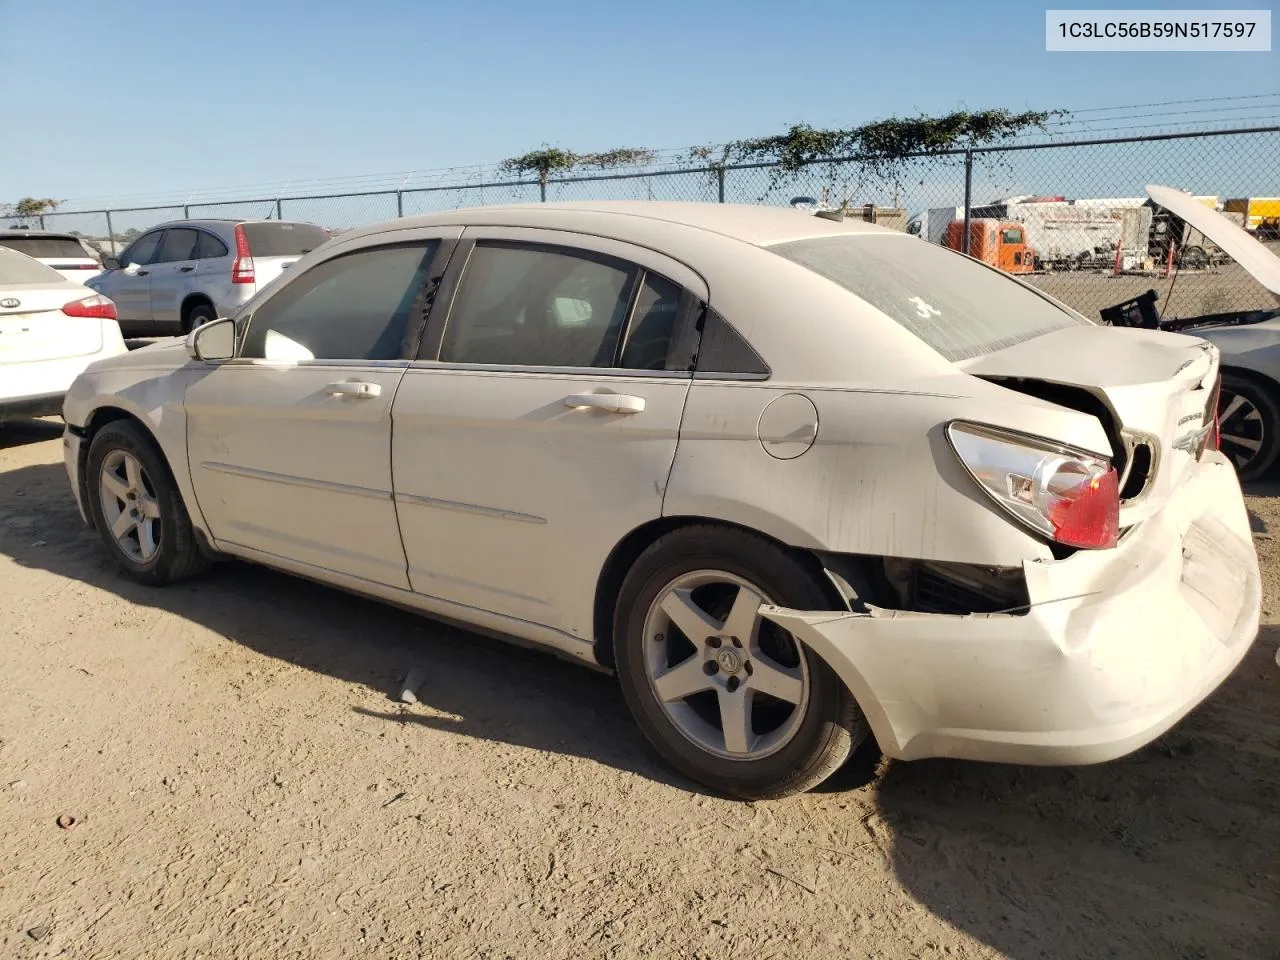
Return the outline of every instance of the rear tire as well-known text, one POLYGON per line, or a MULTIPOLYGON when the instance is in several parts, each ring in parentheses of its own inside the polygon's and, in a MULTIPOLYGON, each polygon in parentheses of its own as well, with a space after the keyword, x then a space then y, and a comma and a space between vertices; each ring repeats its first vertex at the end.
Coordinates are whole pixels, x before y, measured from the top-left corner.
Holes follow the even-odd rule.
POLYGON ((779 798, 809 790, 832 775, 871 734, 865 718, 843 683, 822 659, 754 611, 761 601, 802 609, 837 609, 829 590, 794 554, 766 539, 742 530, 698 524, 662 536, 637 559, 622 584, 614 619, 614 655, 624 697, 641 730, 660 755, 682 774, 720 793, 748 800, 779 798))
POLYGON ((1232 460, 1242 481, 1254 481, 1262 478, 1272 470, 1280 453, 1280 405, 1270 389, 1254 379, 1231 372, 1223 373, 1219 406, 1220 428, 1220 449, 1232 460))
POLYGON ((212 305, 206 302, 197 302, 190 307, 182 325, 183 333, 189 333, 194 329, 217 318, 216 313, 212 305))
POLYGON ((185 579, 206 569, 210 562, 199 548, 188 512, 166 462, 145 430, 129 420, 110 422, 93 436, 87 458, 85 492, 90 517, 111 556, 127 577, 148 585, 163 585, 185 579))

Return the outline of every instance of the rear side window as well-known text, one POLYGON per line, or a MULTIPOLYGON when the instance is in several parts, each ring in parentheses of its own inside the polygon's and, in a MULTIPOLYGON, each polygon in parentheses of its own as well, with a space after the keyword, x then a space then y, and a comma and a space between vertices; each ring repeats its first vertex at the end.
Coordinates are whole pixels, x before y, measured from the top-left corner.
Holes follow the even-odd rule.
MULTIPOLYGON (((449 316, 440 359, 447 362, 533 366, 610 368, 617 365, 617 354, 638 269, 633 265, 584 251, 486 241, 477 244, 466 265, 459 292, 449 316)), ((660 292, 650 296, 647 311, 659 304, 660 292)))
POLYGON ((300 256, 311 251, 329 239, 327 231, 314 224, 271 222, 242 223, 242 228, 253 257, 300 256))
POLYGON ((0 249, 0 286, 7 284, 42 284, 46 283, 63 284, 62 276, 52 269, 26 256, 20 255, 7 249, 0 249))
POLYGON ((75 237, 25 236, 0 236, 0 246, 16 250, 30 257, 39 258, 57 258, 80 259, 90 258, 89 254, 75 237))
POLYGON ((132 264, 144 266, 153 262, 163 231, 154 231, 143 236, 123 252, 118 260, 123 267, 132 264))
POLYGON ((854 236, 823 237, 775 245, 767 249, 834 282, 874 306, 952 362, 991 353, 1062 328, 1088 324, 1087 320, 1065 311, 1002 273, 940 246, 919 243, 916 239, 905 235, 864 237, 854 236))
POLYGON ((229 254, 229 248, 220 240, 211 234, 201 231, 197 241, 194 255, 194 259, 215 259, 224 257, 229 254))

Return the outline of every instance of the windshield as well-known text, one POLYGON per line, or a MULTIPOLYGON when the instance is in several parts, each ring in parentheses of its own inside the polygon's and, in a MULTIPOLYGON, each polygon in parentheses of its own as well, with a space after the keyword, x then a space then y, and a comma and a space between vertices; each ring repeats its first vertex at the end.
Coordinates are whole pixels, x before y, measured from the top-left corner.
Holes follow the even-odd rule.
POLYGON ((90 255, 76 238, 40 235, 30 236, 0 236, 0 246, 14 249, 31 257, 40 258, 62 258, 89 259, 90 255))
POLYGON ((1088 324, 1087 320, 1067 311, 996 270, 942 247, 911 237, 876 234, 822 237, 774 245, 767 249, 834 282, 874 306, 952 362, 991 353, 1065 327, 1088 324))
POLYGON ((328 233, 322 227, 304 223, 256 222, 243 224, 242 228, 252 255, 256 257, 289 256, 300 256, 311 251, 329 239, 328 233))
POLYGON ((0 246, 0 291, 7 285, 49 284, 60 285, 64 283, 63 278, 54 270, 35 260, 0 246))

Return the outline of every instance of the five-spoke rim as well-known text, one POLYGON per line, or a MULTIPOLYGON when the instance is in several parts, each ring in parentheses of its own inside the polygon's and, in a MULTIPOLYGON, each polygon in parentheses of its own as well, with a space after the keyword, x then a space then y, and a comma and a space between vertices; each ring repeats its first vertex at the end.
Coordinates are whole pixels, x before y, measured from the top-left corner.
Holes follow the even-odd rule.
POLYGON ((1258 408, 1242 394, 1232 392, 1224 386, 1221 391, 1219 406, 1220 449, 1234 461, 1238 470, 1243 470, 1258 457, 1267 438, 1264 420, 1258 408))
POLYGON ((138 459, 126 451, 113 449, 103 460, 100 477, 100 499, 104 520, 119 549, 132 560, 145 563, 155 557, 160 541, 160 510, 154 487, 138 459))
POLYGON ((660 591, 644 621, 643 658, 649 685, 666 716, 682 735, 710 754, 737 760, 756 760, 776 752, 793 738, 804 716, 810 695, 810 679, 804 656, 790 634, 758 615, 759 606, 773 602, 758 588, 738 576, 721 571, 703 570, 682 574, 660 591))

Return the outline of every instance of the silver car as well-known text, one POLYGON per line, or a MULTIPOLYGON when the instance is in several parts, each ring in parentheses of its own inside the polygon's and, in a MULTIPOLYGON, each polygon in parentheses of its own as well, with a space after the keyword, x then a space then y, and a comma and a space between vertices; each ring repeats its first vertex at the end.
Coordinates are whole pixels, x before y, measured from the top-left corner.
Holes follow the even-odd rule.
POLYGON ((106 271, 85 284, 110 298, 117 306, 119 322, 126 335, 159 335, 188 331, 217 317, 233 313, 294 262, 329 239, 328 231, 314 224, 274 221, 216 220, 185 220, 161 224, 140 236, 116 258, 104 258, 106 271))

